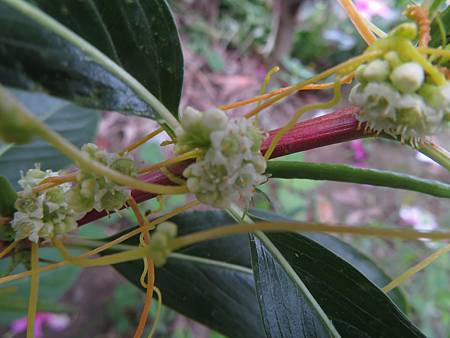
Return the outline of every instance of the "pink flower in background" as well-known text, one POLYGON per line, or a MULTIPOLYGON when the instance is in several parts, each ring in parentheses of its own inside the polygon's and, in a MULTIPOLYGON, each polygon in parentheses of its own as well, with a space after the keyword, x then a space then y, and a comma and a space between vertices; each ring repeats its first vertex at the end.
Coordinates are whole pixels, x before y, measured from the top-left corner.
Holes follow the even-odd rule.
POLYGON ((363 141, 359 139, 351 141, 350 146, 353 151, 353 158, 354 164, 361 166, 365 166, 365 161, 367 157, 363 141))
POLYGON ((415 230, 420 231, 431 231, 435 230, 438 226, 437 222, 433 214, 429 212, 418 207, 412 206, 403 206, 400 210, 399 216, 402 222, 408 225, 413 226, 415 230))
MULTIPOLYGON (((61 331, 65 329, 69 324, 70 320, 68 316, 64 314, 59 314, 44 312, 40 312, 36 314, 35 323, 35 337, 39 338, 43 337, 43 328, 44 324, 54 331, 61 331)), ((10 333, 14 335, 21 333, 26 331, 27 325, 27 316, 19 319, 12 322, 10 329, 10 333)))
POLYGON ((384 19, 389 20, 393 19, 395 16, 395 12, 387 5, 385 1, 381 0, 355 0, 355 5, 361 15, 363 15, 367 20, 372 20, 373 17, 378 16, 384 19))

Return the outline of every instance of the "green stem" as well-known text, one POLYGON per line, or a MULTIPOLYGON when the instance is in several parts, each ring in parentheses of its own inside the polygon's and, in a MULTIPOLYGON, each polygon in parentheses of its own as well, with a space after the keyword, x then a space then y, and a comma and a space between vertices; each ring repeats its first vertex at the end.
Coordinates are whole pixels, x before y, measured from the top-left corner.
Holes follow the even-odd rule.
POLYGON ((426 141, 422 143, 421 143, 418 149, 421 153, 427 156, 445 168, 450 172, 450 153, 445 149, 431 141, 426 141))
POLYGON ((100 176, 105 176, 117 184, 142 191, 160 194, 182 194, 187 192, 187 188, 180 186, 167 186, 149 183, 138 180, 129 176, 124 175, 116 171, 109 168, 85 155, 76 147, 51 129, 39 120, 34 117, 24 109, 20 110, 16 112, 25 116, 30 120, 30 129, 73 161, 76 162, 81 169, 95 173, 100 176))
POLYGON ((77 47, 90 58, 130 87, 139 97, 153 108, 167 123, 174 131, 179 125, 179 123, 166 107, 136 79, 90 43, 36 7, 22 0, 0 0, 38 23, 70 43, 77 47))
POLYGON ((325 180, 363 184, 408 190, 419 192, 443 198, 450 198, 450 185, 434 180, 428 180, 417 177, 399 173, 381 170, 361 168, 338 164, 312 163, 285 161, 269 161, 266 172, 271 175, 271 178, 325 180))

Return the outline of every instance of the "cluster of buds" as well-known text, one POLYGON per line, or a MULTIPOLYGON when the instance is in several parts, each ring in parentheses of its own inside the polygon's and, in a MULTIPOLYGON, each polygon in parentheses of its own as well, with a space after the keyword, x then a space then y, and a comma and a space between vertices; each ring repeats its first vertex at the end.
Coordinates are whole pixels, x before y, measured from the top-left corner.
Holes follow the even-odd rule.
POLYGON ((358 83, 352 90, 349 97, 351 103, 361 108, 361 112, 357 117, 360 122, 366 122, 367 127, 377 132, 384 132, 393 136, 401 136, 401 140, 410 140, 414 143, 423 137, 437 133, 445 124, 450 115, 450 82, 440 86, 435 85, 426 75, 423 68, 419 63, 404 59, 398 52, 390 51, 380 58, 359 66, 355 75, 358 83))
POLYGON ((175 223, 169 222, 165 222, 160 224, 152 234, 151 247, 151 256, 156 267, 159 267, 165 264, 167 257, 171 252, 169 245, 170 241, 174 239, 177 235, 177 227, 175 223))
POLYGON ((263 174, 266 168, 266 161, 260 152, 260 148, 263 136, 260 130, 250 121, 244 118, 229 119, 223 111, 216 109, 212 109, 205 112, 200 112, 192 108, 187 108, 181 119, 182 128, 176 131, 177 141, 175 150, 180 153, 194 149, 199 149, 203 151, 203 155, 185 169, 183 174, 187 179, 187 188, 194 193, 199 201, 218 208, 228 208, 232 203, 241 199, 247 205, 253 195, 254 187, 264 182, 266 178, 263 174))
MULTIPOLYGON (((100 211, 104 210, 109 211, 119 210, 126 202, 129 198, 131 193, 129 188, 118 185, 107 178, 85 170, 80 170, 76 176, 76 182, 70 190, 68 194, 68 201, 72 208, 79 212, 87 212, 93 209, 100 211)), ((100 149, 94 144, 85 144, 81 150, 90 158, 106 166, 127 176, 136 177, 139 172, 134 162, 131 158, 104 151, 100 149)))
POLYGON ((33 188, 37 186, 41 181, 49 177, 58 176, 59 172, 54 172, 50 170, 42 171, 37 165, 35 169, 30 169, 22 178, 19 183, 23 189, 18 195, 15 205, 17 210, 14 215, 14 218, 11 224, 15 232, 15 239, 18 240, 26 238, 34 242, 38 242, 39 238, 50 239, 57 235, 71 231, 77 227, 76 221, 84 214, 77 213, 66 201, 66 195, 72 187, 68 182, 41 192, 34 192, 33 188))

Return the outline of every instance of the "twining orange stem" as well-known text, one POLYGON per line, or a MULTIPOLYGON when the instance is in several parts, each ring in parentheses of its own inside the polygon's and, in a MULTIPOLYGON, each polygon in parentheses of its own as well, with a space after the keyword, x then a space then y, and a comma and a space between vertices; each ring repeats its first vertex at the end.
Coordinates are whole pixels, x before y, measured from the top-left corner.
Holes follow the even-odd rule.
MULTIPOLYGON (((134 335, 134 338, 138 338, 142 336, 148 316, 150 308, 153 295, 154 284, 155 278, 154 269, 154 265, 152 259, 148 257, 146 258, 147 262, 147 282, 145 300, 143 309, 141 313, 139 323, 134 335)), ((139 224, 141 228, 145 228, 148 223, 147 219, 142 215, 136 202, 133 197, 129 197, 128 204, 132 209, 136 216, 139 224)), ((149 232, 147 229, 144 233, 144 240, 146 244, 150 244, 150 237, 149 232)))
POLYGON ((6 225, 10 223, 11 221, 11 219, 7 217, 0 217, 0 225, 6 225))
POLYGON ((430 32, 430 25, 429 14, 427 9, 421 6, 417 5, 413 5, 408 7, 405 14, 409 18, 416 21, 419 27, 419 37, 418 39, 419 47, 428 47, 429 43, 431 39, 430 32))
POLYGON ((338 0, 348 15, 353 24, 361 36, 365 41, 369 45, 373 44, 377 39, 373 32, 370 29, 360 14, 351 0, 338 0))
POLYGON ((63 175, 59 176, 49 177, 41 181, 40 184, 33 188, 33 192, 39 192, 52 188, 61 184, 75 181, 77 173, 73 173, 71 174, 63 175))
MULTIPOLYGON (((223 110, 227 110, 247 105, 252 103, 259 102, 290 90, 293 86, 287 86, 289 87, 284 87, 252 98, 236 102, 231 104, 220 106, 219 109, 223 110)), ((324 83, 322 84, 310 84, 303 87, 297 91, 302 91, 321 90, 333 88, 334 83, 324 83)), ((346 84, 351 83, 353 79, 353 74, 350 74, 342 78, 341 83, 346 84)))

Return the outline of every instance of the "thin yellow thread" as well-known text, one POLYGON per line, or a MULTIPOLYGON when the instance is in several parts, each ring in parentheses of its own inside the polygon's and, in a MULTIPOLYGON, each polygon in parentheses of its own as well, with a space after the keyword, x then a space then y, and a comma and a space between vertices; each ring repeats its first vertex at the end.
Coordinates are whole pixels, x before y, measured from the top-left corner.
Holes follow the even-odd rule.
POLYGON ((333 75, 338 73, 342 75, 350 73, 358 66, 363 63, 379 57, 384 54, 384 50, 372 50, 360 55, 352 58, 323 72, 297 84, 291 87, 287 90, 282 93, 277 95, 272 98, 251 111, 245 115, 248 119, 249 118, 255 115, 259 112, 268 107, 297 91, 302 88, 313 83, 316 83, 333 75))
POLYGON ((28 308, 27 323, 27 338, 34 338, 35 336, 34 327, 35 329, 35 321, 37 309, 38 296, 39 284, 39 273, 37 270, 39 266, 38 245, 37 243, 31 243, 31 271, 30 292, 28 308))
MULTIPOLYGON (((240 101, 227 105, 217 107, 222 110, 227 110, 243 106, 271 98, 274 96, 284 93, 292 89, 295 86, 290 86, 282 88, 252 98, 240 101)), ((333 83, 313 84, 309 84, 299 88, 297 91, 303 91, 320 90, 329 89, 334 87, 334 81, 333 83)), ((353 73, 342 78, 342 84, 348 84, 352 82, 353 78, 353 73)))
POLYGON ((164 131, 165 130, 161 127, 153 131, 141 139, 134 143, 130 145, 121 152, 120 151, 119 155, 123 155, 132 151, 148 141, 154 137, 158 135, 164 131))
POLYGON ((148 338, 152 338, 156 330, 157 324, 158 324, 161 312, 162 304, 162 294, 160 290, 155 285, 154 290, 154 291, 157 295, 157 310, 155 314, 154 322, 152 326, 151 330, 148 336, 148 338))
POLYGON ((358 32, 368 45, 373 44, 377 39, 371 29, 366 22, 359 13, 351 0, 338 0, 338 1, 347 13, 351 21, 357 30, 358 32))
POLYGON ((409 269, 404 273, 398 277, 393 280, 383 288, 383 291, 387 293, 398 286, 405 281, 413 276, 420 271, 425 268, 443 255, 450 252, 450 244, 446 246, 433 253, 420 262, 409 269))
MULTIPOLYGON (((79 258, 86 258, 103 251, 132 237, 141 232, 139 228, 135 230, 101 246, 95 249, 85 253, 79 256, 79 258)), ((153 221, 149 223, 149 229, 162 222, 170 218, 201 203, 197 201, 193 201, 175 209, 171 212, 167 214, 162 216, 157 220, 153 221)), ((0 278, 0 285, 27 277, 31 275, 31 270, 26 271, 22 272, 16 274, 3 277, 0 278)), ((40 273, 51 271, 65 266, 71 263, 67 260, 61 262, 41 267, 36 271, 40 273)))
POLYGON ((276 134, 264 156, 265 159, 268 160, 274 151, 276 146, 281 139, 295 124, 304 112, 312 110, 321 109, 325 109, 330 108, 337 104, 341 97, 341 91, 340 93, 341 85, 340 80, 341 79, 337 78, 335 84, 335 93, 333 99, 327 102, 321 103, 312 104, 304 106, 297 111, 291 119, 286 126, 285 126, 276 134))
POLYGON ((156 171, 160 169, 179 162, 182 162, 189 159, 195 158, 199 156, 203 153, 200 149, 195 149, 193 150, 169 159, 162 161, 158 163, 147 166, 139 169, 140 174, 141 173, 147 173, 156 171))
POLYGON ((15 241, 11 243, 0 253, 0 259, 1 259, 10 253, 10 252, 14 250, 14 248, 18 245, 19 241, 15 241))

